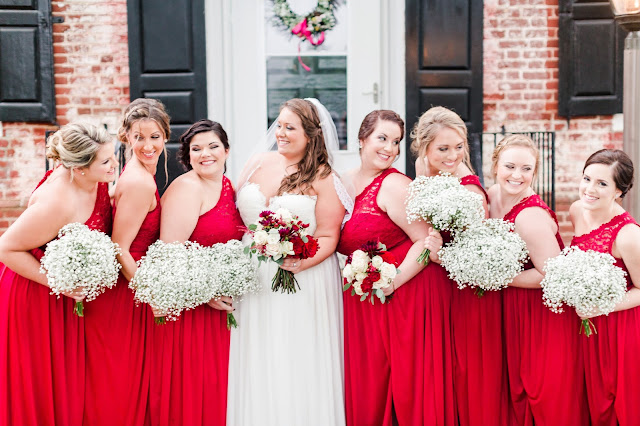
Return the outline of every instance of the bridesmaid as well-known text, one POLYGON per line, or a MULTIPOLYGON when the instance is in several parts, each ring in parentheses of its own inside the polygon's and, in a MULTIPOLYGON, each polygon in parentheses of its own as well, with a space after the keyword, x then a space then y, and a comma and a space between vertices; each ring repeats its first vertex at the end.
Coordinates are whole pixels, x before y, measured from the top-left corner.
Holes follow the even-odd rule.
MULTIPOLYGON (((353 214, 342 230, 338 250, 341 254, 348 255, 372 239, 379 239, 400 262, 400 270, 391 287, 384 290, 387 296, 394 294, 387 304, 362 302, 347 291, 343 295, 345 326, 345 349, 346 413, 348 425, 381 425, 456 424, 453 402, 449 316, 451 287, 444 271, 438 264, 431 263, 426 267, 416 262, 428 234, 427 225, 422 222, 407 223, 404 204, 410 179, 391 166, 400 153, 400 143, 404 135, 404 122, 394 111, 376 110, 367 115, 361 125, 359 133, 361 166, 345 176, 352 182, 356 194, 353 214)), ((436 249, 431 254, 432 260, 437 260, 436 249)), ((432 231, 432 239, 437 240, 438 234, 432 231)), ((433 243, 441 245, 441 239, 433 243)))
MULTIPOLYGON (((451 312, 451 322, 453 353, 453 375, 458 417, 461 426, 476 425, 507 425, 508 390, 503 349, 502 314, 502 295, 498 292, 487 292, 479 299, 472 288, 459 289, 451 280, 452 291, 451 312), (478 395, 492 395, 492 398, 479 398, 478 395)), ((488 216, 488 197, 477 176, 473 174, 469 156, 466 125, 456 113, 443 107, 432 107, 421 116, 412 134, 412 151, 417 154, 416 173, 427 176, 433 176, 446 172, 458 177, 465 188, 482 196, 485 211, 488 216)), ((445 234, 445 243, 451 238, 445 234)))
MULTIPOLYGON (((227 385, 230 333, 226 326, 226 313, 233 310, 231 298, 223 297, 182 313, 178 321, 152 327, 150 417, 151 425, 226 425, 227 385)), ((224 175, 229 149, 227 134, 219 123, 204 119, 191 126, 180 138, 179 159, 188 171, 176 179, 168 188, 162 199, 162 217, 160 235, 162 241, 169 242, 190 240, 205 246, 226 242, 232 239, 240 240, 243 235, 243 223, 235 204, 235 192, 229 179, 224 175)))
POLYGON ((58 232, 64 225, 75 222, 85 223, 89 227, 109 234, 111 230, 111 209, 107 183, 115 180, 117 164, 110 135, 103 129, 85 124, 70 124, 63 127, 48 139, 47 156, 62 166, 47 172, 31 196, 26 210, 0 238, 0 302, 0 421, 0 425, 81 425, 83 421, 85 386, 85 352, 84 321, 73 313, 74 302, 84 297, 74 292, 60 298, 50 295, 46 275, 39 273, 40 261, 46 244, 57 237, 58 232))
POLYGON ((637 400, 640 389, 640 365, 637 358, 640 351, 640 241, 640 230, 636 221, 618 203, 628 192, 633 185, 634 167, 628 156, 621 150, 603 149, 592 154, 586 161, 579 189, 580 198, 570 207, 570 214, 576 235, 570 244, 584 250, 592 250, 611 254, 616 260, 615 264, 627 272, 627 294, 624 301, 618 304, 613 312, 607 316, 597 316, 592 319, 598 335, 580 338, 585 362, 587 392, 592 425, 637 425, 640 420, 640 406, 637 400))
POLYGON ((160 217, 159 196, 155 181, 155 176, 158 160, 170 135, 169 118, 162 104, 158 100, 141 98, 132 102, 125 111, 118 136, 132 154, 116 186, 113 213, 114 218, 112 239, 119 245, 122 251, 119 260, 122 266, 121 275, 115 288, 88 304, 85 319, 87 369, 84 424, 88 426, 99 425, 141 425, 144 421, 148 395, 149 379, 148 365, 144 358, 146 329, 151 314, 146 305, 136 306, 128 282, 136 271, 136 261, 144 255, 147 249, 159 237, 160 217))
POLYGON ((491 200, 490 218, 502 218, 515 224, 515 230, 526 243, 531 260, 503 293, 504 313, 504 337, 510 393, 510 425, 588 425, 588 419, 583 366, 578 333, 580 322, 576 316, 568 312, 561 314, 552 313, 543 303, 540 282, 543 277, 543 267, 546 260, 559 254, 563 246, 555 214, 530 187, 536 175, 539 159, 539 152, 532 140, 525 135, 513 135, 505 138, 496 146, 492 158, 492 170, 497 181, 488 191, 491 200))

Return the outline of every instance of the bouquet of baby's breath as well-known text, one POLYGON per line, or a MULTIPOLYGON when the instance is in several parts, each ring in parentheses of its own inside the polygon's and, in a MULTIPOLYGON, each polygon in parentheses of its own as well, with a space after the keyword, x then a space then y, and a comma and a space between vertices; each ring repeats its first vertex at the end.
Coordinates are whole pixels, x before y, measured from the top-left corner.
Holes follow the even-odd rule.
MULTIPOLYGON (((466 189, 461 185, 459 179, 447 173, 431 177, 419 176, 409 185, 409 192, 406 203, 406 211, 409 222, 416 220, 426 220, 438 231, 448 231, 455 235, 466 228, 479 223, 484 219, 485 215, 482 196, 466 189)), ((426 248, 416 260, 421 263, 428 264, 430 251, 426 248)))
POLYGON ((207 248, 193 242, 179 243, 168 243, 158 240, 148 248, 147 253, 137 262, 138 268, 128 287, 135 291, 134 299, 139 303, 147 303, 157 312, 162 312, 164 316, 155 318, 156 324, 163 324, 168 320, 177 320, 180 314, 184 310, 192 309, 211 300, 214 295, 214 285, 216 278, 213 269, 209 267, 210 255, 207 248))
MULTIPOLYGON (((213 297, 220 297, 225 296, 238 298, 248 293, 254 293, 259 291, 261 287, 258 281, 256 268, 248 256, 244 254, 244 247, 240 241, 236 240, 231 240, 226 243, 222 243, 214 244, 209 250, 211 258, 210 263, 207 267, 211 267, 216 277, 217 283, 214 289, 213 297)), ((227 312, 227 328, 237 328, 237 323, 232 312, 227 312)))
MULTIPOLYGON (((626 272, 615 265, 615 260, 610 254, 597 252, 592 250, 584 251, 576 247, 568 247, 563 250, 561 254, 553 258, 548 259, 544 266, 545 276, 540 284, 543 290, 543 302, 554 312, 559 313, 563 312, 563 304, 573 307, 582 315, 592 315, 598 313, 607 315, 613 311, 616 305, 622 301, 627 290, 626 272)), ((588 337, 592 335, 592 322, 588 319, 583 319, 581 331, 588 337)))
POLYGON ((442 265, 448 272, 450 278, 457 282, 459 288, 463 290, 467 285, 476 289, 476 294, 480 297, 487 291, 493 291, 506 288, 523 269, 523 265, 529 256, 526 244, 518 234, 513 232, 514 224, 500 219, 485 219, 481 224, 470 227, 463 232, 457 234, 455 239, 440 250, 439 255, 442 265))
MULTIPOLYGON (((64 226, 59 232, 58 239, 48 242, 44 255, 41 259, 40 273, 46 274, 51 293, 58 295, 76 290, 81 291, 87 301, 93 300, 107 289, 116 286, 119 271, 121 267, 115 256, 121 253, 118 245, 112 242, 109 236, 100 231, 92 230, 82 223, 72 223, 64 226)), ((82 317, 84 307, 82 301, 76 301, 74 313, 82 317)))

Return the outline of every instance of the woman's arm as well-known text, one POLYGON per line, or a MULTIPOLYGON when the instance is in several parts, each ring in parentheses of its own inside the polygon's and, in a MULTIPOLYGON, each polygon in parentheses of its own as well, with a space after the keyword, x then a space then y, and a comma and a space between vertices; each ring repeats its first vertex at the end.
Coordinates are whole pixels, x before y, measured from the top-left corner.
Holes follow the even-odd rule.
POLYGON ((532 262, 535 268, 523 271, 509 285, 513 287, 528 288, 540 288, 540 283, 544 277, 543 268, 547 259, 559 255, 561 251, 555 236, 557 229, 555 223, 544 209, 539 207, 531 207, 525 209, 516 217, 515 230, 525 242, 532 262))
POLYGON ((185 174, 174 180, 164 194, 161 201, 162 209, 161 218, 160 239, 165 242, 169 243, 174 242, 184 242, 188 240, 195 228, 200 215, 200 211, 203 200, 203 195, 201 191, 201 185, 196 180, 185 174))
POLYGON ((640 227, 633 224, 628 224, 620 230, 615 241, 614 254, 618 257, 622 258, 627 268, 633 287, 627 293, 624 300, 615 307, 614 311, 620 311, 634 308, 640 305, 640 262, 638 261, 640 258, 640 227))
POLYGON ((130 247, 153 204, 155 197, 156 186, 152 176, 139 176, 138 179, 132 175, 135 181, 125 181, 126 177, 118 183, 119 187, 116 196, 116 208, 113 226, 112 236, 112 240, 120 246, 121 254, 117 256, 122 268, 121 272, 128 281, 132 279, 137 269, 136 263, 130 252, 130 247))
POLYGON ((428 234, 428 224, 422 221, 415 221, 410 224, 407 219, 405 208, 405 202, 408 190, 408 186, 411 180, 405 176, 398 173, 393 173, 384 179, 378 195, 378 205, 389 215, 390 219, 404 231, 409 237, 413 243, 401 264, 399 265, 400 273, 395 277, 392 287, 384 288, 384 292, 387 296, 418 274, 424 267, 424 265, 416 261, 424 247, 424 241, 428 234))

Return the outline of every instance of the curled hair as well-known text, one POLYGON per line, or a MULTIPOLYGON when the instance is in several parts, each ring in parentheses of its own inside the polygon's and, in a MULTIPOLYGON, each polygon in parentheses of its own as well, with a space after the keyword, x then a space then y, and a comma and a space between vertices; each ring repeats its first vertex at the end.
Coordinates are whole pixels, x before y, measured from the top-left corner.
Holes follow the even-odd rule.
POLYGON ((529 136, 521 134, 512 134, 502 139, 496 146, 492 155, 492 170, 495 175, 499 158, 502 152, 511 147, 522 147, 530 149, 535 158, 534 173, 534 177, 537 175, 539 163, 539 149, 529 136))
POLYGON ((84 123, 72 123, 64 126, 57 131, 47 139, 46 156, 51 159, 61 164, 68 169, 81 168, 89 166, 95 159, 98 151, 104 144, 112 142, 112 138, 107 131, 103 128, 84 123))
MULTIPOLYGON (((398 125, 401 133, 400 140, 402 140, 404 136, 404 126, 405 124, 401 117, 395 112, 391 110, 374 110, 365 116, 359 129, 358 136, 358 140, 363 141, 371 135, 379 121, 388 121, 398 125)), ((400 145, 398 145, 398 155, 400 155, 400 145)))
POLYGON ((583 173, 588 166, 594 164, 601 164, 610 166, 612 169, 613 178, 617 189, 622 192, 620 198, 623 198, 633 185, 634 181, 634 166, 632 161, 626 153, 621 150, 615 149, 602 149, 592 153, 586 161, 583 169, 583 173))
POLYGON ((295 98, 284 102, 280 108, 281 112, 285 107, 297 115, 301 119, 302 127, 309 141, 303 157, 297 165, 298 169, 296 172, 284 177, 278 190, 279 195, 285 192, 289 192, 298 189, 303 193, 310 188, 317 177, 323 178, 329 176, 331 172, 331 167, 329 161, 329 155, 326 148, 320 121, 316 108, 311 102, 303 99, 295 98))
POLYGON ((442 106, 437 106, 431 108, 422 114, 418 121, 411 132, 410 136, 412 140, 411 147, 411 152, 419 158, 424 160, 428 147, 432 143, 443 128, 448 128, 458 133, 463 140, 464 152, 463 163, 474 173, 473 168, 471 164, 468 141, 468 131, 464 122, 458 114, 442 106))
MULTIPOLYGON (((190 144, 194 136, 200 133, 211 132, 217 135, 224 146, 225 150, 229 150, 228 136, 221 124, 211 120, 203 119, 196 122, 181 135, 179 139, 180 147, 178 153, 178 159, 183 166, 187 171, 192 169, 192 165, 190 163, 190 144)), ((224 170, 226 173, 226 163, 224 170)))

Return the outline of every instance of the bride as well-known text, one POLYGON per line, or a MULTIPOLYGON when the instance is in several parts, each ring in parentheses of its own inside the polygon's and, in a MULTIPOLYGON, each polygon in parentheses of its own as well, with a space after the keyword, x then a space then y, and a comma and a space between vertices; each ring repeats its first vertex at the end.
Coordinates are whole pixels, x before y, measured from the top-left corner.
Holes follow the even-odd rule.
POLYGON ((245 225, 256 222, 261 211, 285 208, 310 225, 309 232, 319 240, 319 249, 314 257, 306 259, 285 258, 282 268, 294 273, 301 288, 295 294, 275 293, 271 291, 271 281, 278 265, 272 262, 263 263, 259 269, 262 292, 246 296, 238 305, 236 316, 239 326, 231 335, 227 421, 229 425, 344 425, 341 277, 335 251, 339 236, 341 223, 350 200, 331 168, 331 150, 338 147, 335 126, 326 108, 315 99, 292 99, 282 104, 279 116, 267 134, 267 146, 246 165, 239 182, 237 205, 245 225), (277 151, 270 151, 277 144, 277 151))

